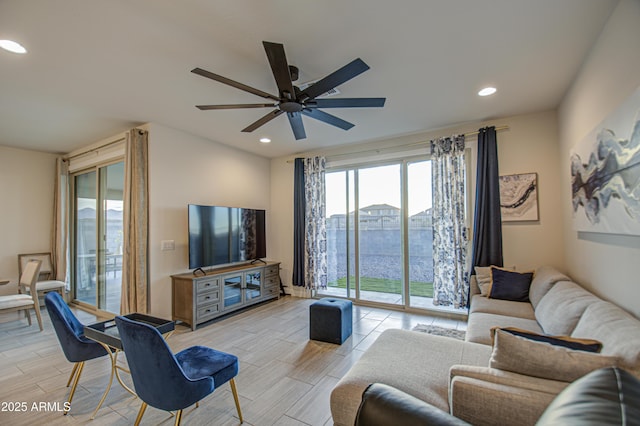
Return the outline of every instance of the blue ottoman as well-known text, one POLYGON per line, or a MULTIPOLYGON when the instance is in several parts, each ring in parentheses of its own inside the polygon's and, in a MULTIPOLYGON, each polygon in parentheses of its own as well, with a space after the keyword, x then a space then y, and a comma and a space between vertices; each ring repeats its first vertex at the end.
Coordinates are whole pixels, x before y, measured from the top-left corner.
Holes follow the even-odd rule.
POLYGON ((338 344, 342 344, 352 333, 352 302, 348 300, 332 298, 323 298, 310 305, 310 331, 309 335, 311 340, 316 340, 338 344))

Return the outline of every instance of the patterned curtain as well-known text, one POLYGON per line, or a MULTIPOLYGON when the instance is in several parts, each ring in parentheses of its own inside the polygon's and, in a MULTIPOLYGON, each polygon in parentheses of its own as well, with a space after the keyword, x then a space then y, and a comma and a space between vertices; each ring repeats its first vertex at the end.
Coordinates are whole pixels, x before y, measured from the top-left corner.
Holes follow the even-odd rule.
POLYGON ((137 129, 133 129, 126 134, 125 169, 124 201, 123 272, 120 314, 126 314, 134 312, 143 313, 148 313, 149 262, 148 252, 148 132, 137 129))
POLYGON ((305 205, 305 254, 304 258, 305 272, 305 287, 311 290, 326 289, 327 283, 327 239, 325 218, 326 205, 325 200, 325 169, 326 159, 322 157, 304 158, 305 205))
POLYGON ((433 189, 433 223, 434 305, 453 306, 457 308, 466 307, 467 303, 469 282, 466 270, 466 255, 467 239, 465 221, 465 163, 464 154, 465 146, 464 135, 454 135, 450 137, 431 140, 432 175, 433 189))

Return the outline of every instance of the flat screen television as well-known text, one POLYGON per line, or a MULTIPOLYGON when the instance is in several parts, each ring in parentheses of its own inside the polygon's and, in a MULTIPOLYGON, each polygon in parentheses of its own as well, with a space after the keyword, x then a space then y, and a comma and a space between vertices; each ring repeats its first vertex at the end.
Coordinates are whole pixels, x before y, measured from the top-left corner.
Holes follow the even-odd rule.
POLYGON ((227 264, 246 262, 260 259, 266 257, 265 214, 265 210, 218 206, 209 206, 188 204, 188 213, 189 239, 189 268, 194 269, 227 264))

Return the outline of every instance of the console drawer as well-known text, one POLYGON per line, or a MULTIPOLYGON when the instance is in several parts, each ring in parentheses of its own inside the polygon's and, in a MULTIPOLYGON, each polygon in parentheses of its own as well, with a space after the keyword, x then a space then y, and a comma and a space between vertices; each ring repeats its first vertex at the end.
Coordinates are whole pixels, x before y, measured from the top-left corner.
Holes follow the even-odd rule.
POLYGON ((267 276, 274 275, 278 275, 279 269, 279 265, 272 265, 265 268, 265 275, 267 276))
POLYGON ((217 278, 209 278, 211 279, 201 280, 197 282, 197 293, 200 293, 213 290, 219 290, 219 279, 217 278))
POLYGON ((277 276, 273 277, 266 277, 265 280, 265 287, 274 286, 274 285, 277 286, 279 281, 277 276))
POLYGON ((196 307, 200 307, 206 304, 219 301, 219 290, 216 289, 216 290, 200 293, 197 296, 196 307))
POLYGON ((214 317, 215 315, 219 313, 219 304, 211 304, 197 309, 196 320, 198 323, 204 321, 210 317, 214 317))

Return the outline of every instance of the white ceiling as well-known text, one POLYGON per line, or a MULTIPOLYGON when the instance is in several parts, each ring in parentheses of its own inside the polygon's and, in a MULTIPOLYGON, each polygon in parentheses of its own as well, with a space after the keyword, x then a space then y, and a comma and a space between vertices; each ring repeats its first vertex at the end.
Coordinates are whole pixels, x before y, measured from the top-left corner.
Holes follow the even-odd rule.
POLYGON ((354 143, 420 132, 466 122, 556 108, 618 0, 203 0, 1 0, 0 5, 0 39, 14 39, 30 51, 25 56, 0 51, 0 144, 51 152, 68 152, 146 122, 157 123, 271 158, 335 145, 354 143), (387 97, 387 104, 381 109, 334 109, 329 112, 355 124, 348 132, 305 117, 307 140, 295 141, 285 116, 280 116, 251 134, 239 132, 270 109, 199 111, 195 104, 262 103, 263 99, 189 72, 197 66, 273 94, 278 94, 261 41, 284 43, 288 62, 300 67, 300 82, 321 78, 360 56, 372 69, 338 87, 342 97, 387 97), (499 91, 487 99, 476 96, 477 90, 491 84, 499 91), (257 142, 262 135, 274 140, 268 145, 257 142))

